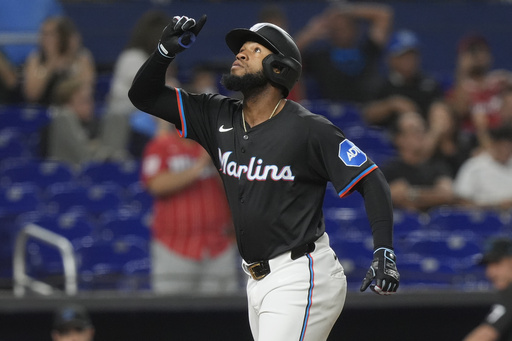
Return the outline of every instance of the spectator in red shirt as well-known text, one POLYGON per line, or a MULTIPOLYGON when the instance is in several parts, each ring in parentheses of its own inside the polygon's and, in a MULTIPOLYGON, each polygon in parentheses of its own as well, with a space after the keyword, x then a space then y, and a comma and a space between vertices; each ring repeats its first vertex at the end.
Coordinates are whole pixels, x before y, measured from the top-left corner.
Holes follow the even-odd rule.
POLYGON ((205 150, 196 142, 180 138, 170 123, 160 120, 157 134, 146 146, 143 157, 142 179, 150 193, 155 197, 154 208, 154 219, 152 227, 152 284, 155 291, 161 293, 234 293, 237 289, 237 254, 232 231, 232 221, 224 191, 217 173, 205 150))
POLYGON ((512 86, 512 71, 501 69, 492 69, 493 53, 487 40, 482 35, 467 35, 460 40, 457 47, 457 63, 454 86, 449 90, 447 100, 460 119, 463 129, 472 133, 477 139, 476 143, 482 147, 488 147, 490 143, 489 130, 503 124, 500 112, 503 91, 512 86))

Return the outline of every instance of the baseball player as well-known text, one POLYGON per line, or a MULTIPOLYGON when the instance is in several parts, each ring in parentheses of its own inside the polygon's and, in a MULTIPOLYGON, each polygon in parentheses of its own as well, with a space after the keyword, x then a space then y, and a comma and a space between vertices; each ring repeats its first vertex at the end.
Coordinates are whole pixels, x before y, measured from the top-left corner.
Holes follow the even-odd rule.
POLYGON ((158 47, 137 73, 129 93, 130 100, 139 109, 175 124, 181 136, 197 141, 208 151, 222 178, 234 221, 239 252, 243 260, 242 267, 248 275, 247 291, 250 328, 255 341, 305 340, 312 341, 326 340, 344 305, 347 287, 343 269, 330 246, 323 219, 322 206, 327 183, 331 181, 342 198, 356 190, 364 197, 368 217, 372 227, 375 252, 372 263, 361 285, 361 292, 369 287, 378 294, 387 295, 396 292, 400 281, 392 245, 392 209, 389 188, 379 168, 333 124, 323 117, 312 113, 300 105, 285 98, 301 75, 301 56, 291 36, 276 25, 261 22, 248 29, 234 29, 227 34, 226 43, 236 56, 230 72, 221 79, 225 88, 243 93, 243 101, 216 94, 196 94, 164 86, 165 71, 171 61, 194 42, 206 21, 206 15, 196 21, 185 16, 176 16, 163 32, 158 47))

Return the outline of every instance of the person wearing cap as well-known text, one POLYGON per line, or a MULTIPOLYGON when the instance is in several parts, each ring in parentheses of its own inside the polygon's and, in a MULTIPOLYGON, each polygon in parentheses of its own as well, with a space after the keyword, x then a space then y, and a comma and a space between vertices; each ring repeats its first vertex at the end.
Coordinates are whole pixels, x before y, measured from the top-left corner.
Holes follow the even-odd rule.
POLYGON ((434 155, 439 144, 446 134, 447 129, 450 125, 450 112, 443 100, 443 89, 437 80, 423 71, 421 65, 421 43, 416 33, 410 30, 403 29, 397 31, 393 34, 387 47, 386 56, 388 70, 386 78, 379 88, 375 97, 363 106, 362 115, 366 123, 372 126, 383 127, 391 131, 395 122, 401 115, 412 112, 420 114, 427 123, 427 129, 424 143, 426 147, 427 157, 434 155))
POLYGON ((490 311, 480 325, 473 329, 464 339, 464 341, 497 341, 499 340, 508 341, 512 340, 512 240, 504 237, 497 237, 489 240, 485 245, 483 254, 479 262, 480 265, 485 266, 485 274, 493 286, 499 292, 499 300, 491 307, 490 311))
POLYGON ((92 341, 94 336, 95 332, 92 322, 86 308, 80 305, 68 305, 63 307, 62 307, 55 311, 51 335, 53 341, 92 341))
POLYGON ((332 249, 325 229, 322 208, 328 182, 333 183, 341 199, 355 191, 364 198, 368 218, 373 234, 374 253, 368 257, 369 268, 359 290, 369 289, 379 295, 391 295, 397 291, 400 277, 393 248, 393 211, 388 184, 378 166, 360 149, 343 135, 343 131, 324 117, 313 113, 287 97, 301 75, 302 61, 300 52, 292 37, 279 26, 269 23, 258 23, 249 28, 232 29, 224 38, 235 57, 229 73, 223 76, 222 83, 228 90, 242 92, 242 99, 207 93, 190 93, 182 89, 165 87, 164 75, 169 63, 194 42, 206 21, 206 15, 197 20, 183 16, 176 16, 163 32, 157 48, 137 73, 129 93, 130 100, 141 110, 173 123, 181 136, 197 141, 207 150, 221 177, 232 214, 239 253, 242 258, 242 268, 246 274, 249 324, 255 341, 281 341, 286 340, 325 341, 343 308, 347 290, 347 283, 343 268, 332 249))
POLYGON ((443 98, 443 89, 437 80, 423 72, 421 66, 421 45, 417 34, 410 30, 399 30, 393 34, 387 48, 387 60, 388 71, 385 81, 380 87, 375 97, 363 107, 363 116, 368 124, 386 126, 398 115, 405 112, 411 111, 420 113, 428 121, 430 111, 434 109, 433 104, 443 98))

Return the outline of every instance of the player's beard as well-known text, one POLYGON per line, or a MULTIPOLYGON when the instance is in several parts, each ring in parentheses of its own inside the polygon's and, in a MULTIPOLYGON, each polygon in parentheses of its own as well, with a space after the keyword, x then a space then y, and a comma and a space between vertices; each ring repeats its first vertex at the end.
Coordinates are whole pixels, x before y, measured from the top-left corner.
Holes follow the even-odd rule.
POLYGON ((269 82, 262 70, 256 73, 246 74, 242 76, 238 76, 231 74, 225 74, 222 76, 221 83, 226 89, 233 91, 238 91, 242 92, 245 96, 256 93, 262 90, 269 82))

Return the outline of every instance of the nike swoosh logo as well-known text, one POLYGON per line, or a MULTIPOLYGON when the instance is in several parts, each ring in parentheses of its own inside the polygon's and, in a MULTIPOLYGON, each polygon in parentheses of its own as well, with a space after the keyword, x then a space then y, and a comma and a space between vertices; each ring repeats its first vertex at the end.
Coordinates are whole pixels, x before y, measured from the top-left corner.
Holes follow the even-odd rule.
POLYGON ((224 125, 223 125, 219 128, 219 132, 227 132, 233 129, 233 127, 228 128, 224 128, 224 125))

